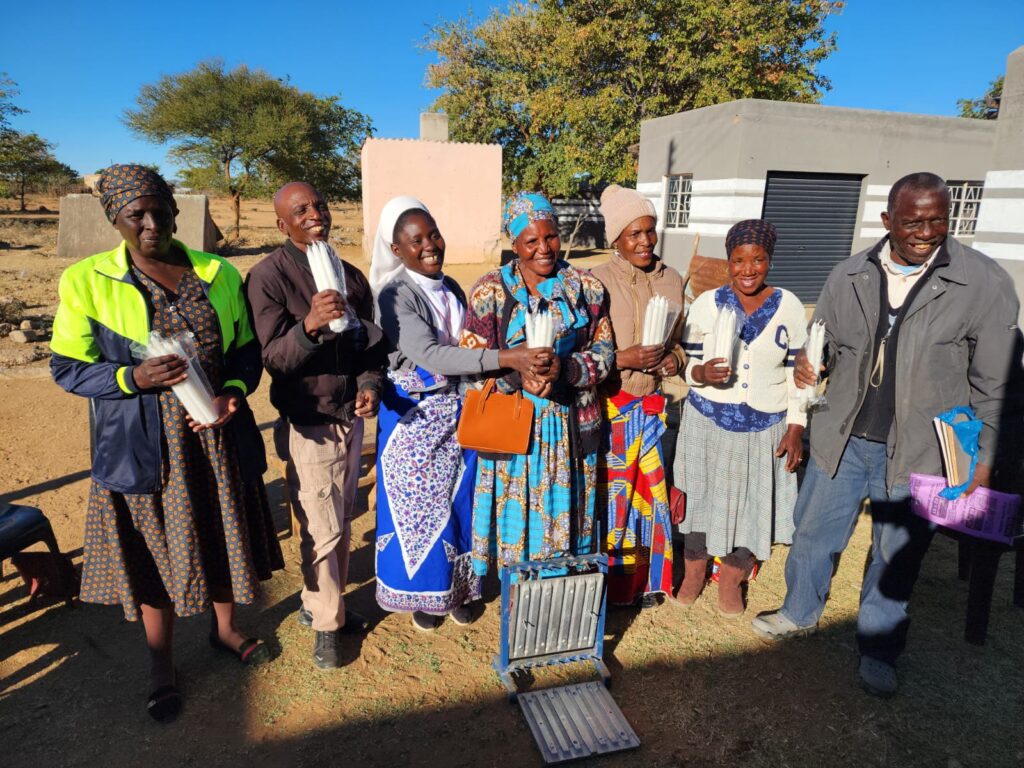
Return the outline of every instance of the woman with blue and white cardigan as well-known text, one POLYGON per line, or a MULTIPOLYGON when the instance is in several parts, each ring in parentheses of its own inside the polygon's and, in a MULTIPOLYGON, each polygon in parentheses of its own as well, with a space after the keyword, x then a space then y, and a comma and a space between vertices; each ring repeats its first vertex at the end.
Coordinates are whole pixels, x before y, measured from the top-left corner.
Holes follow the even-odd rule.
POLYGON ((768 560, 773 543, 791 543, 797 486, 795 471, 802 457, 802 434, 807 418, 798 403, 792 368, 796 351, 805 344, 807 321, 803 305, 793 293, 765 284, 776 239, 775 226, 764 220, 746 220, 731 227, 726 239, 730 283, 700 295, 690 308, 683 341, 688 357, 686 379, 690 388, 684 408, 676 455, 675 481, 686 494, 687 515, 679 529, 684 535, 685 576, 675 599, 686 606, 696 601, 705 583, 708 557, 720 557, 718 614, 731 619, 743 615, 742 585, 756 560, 768 560), (735 369, 726 358, 705 359, 715 348, 714 330, 719 313, 735 309, 744 318, 734 350, 735 369))

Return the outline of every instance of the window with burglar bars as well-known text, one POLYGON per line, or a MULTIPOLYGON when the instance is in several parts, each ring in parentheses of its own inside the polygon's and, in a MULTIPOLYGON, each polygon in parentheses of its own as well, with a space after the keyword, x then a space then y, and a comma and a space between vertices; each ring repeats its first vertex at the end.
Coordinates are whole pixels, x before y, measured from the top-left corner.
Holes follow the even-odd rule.
POLYGON ((684 228, 688 226, 690 213, 692 185, 692 174, 682 174, 667 177, 667 185, 665 223, 666 228, 684 228))
POLYGON ((949 234, 954 236, 969 237, 974 236, 984 185, 982 181, 947 181, 951 199, 949 215, 949 234))

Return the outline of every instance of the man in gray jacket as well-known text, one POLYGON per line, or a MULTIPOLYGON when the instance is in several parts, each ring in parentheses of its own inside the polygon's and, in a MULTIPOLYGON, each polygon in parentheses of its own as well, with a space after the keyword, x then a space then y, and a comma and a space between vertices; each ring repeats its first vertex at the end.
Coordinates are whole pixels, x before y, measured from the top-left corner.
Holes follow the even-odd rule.
MULTIPOLYGON (((883 241, 835 266, 816 305, 815 318, 826 323, 827 404, 810 418, 810 459, 795 509, 796 532, 786 565, 787 596, 780 610, 754 618, 753 630, 771 640, 813 633, 825 606, 836 556, 846 548, 864 499, 870 499, 873 518, 871 561, 864 576, 857 630, 861 681, 869 692, 886 697, 898 687, 893 663, 904 648, 908 625, 907 602, 932 536, 932 526, 912 514, 908 505, 910 472, 942 475, 940 451, 932 419, 953 406, 970 405, 984 425, 975 477, 965 494, 991 482, 999 428, 1012 367, 1019 367, 1018 301, 1010 276, 989 258, 947 236, 950 199, 944 180, 928 172, 904 176, 892 187, 882 221, 889 234, 883 241)), ((815 383, 817 374, 800 352, 795 376, 802 387, 815 383)))

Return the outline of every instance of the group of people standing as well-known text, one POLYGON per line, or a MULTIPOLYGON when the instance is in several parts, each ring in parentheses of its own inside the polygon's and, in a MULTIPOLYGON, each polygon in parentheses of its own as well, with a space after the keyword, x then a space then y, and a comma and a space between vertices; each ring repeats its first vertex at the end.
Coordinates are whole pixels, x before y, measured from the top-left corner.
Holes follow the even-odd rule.
MULTIPOLYGON (((443 271, 445 246, 440 224, 415 197, 394 197, 381 211, 368 278, 343 262, 346 293, 317 291, 306 253, 309 244, 328 239, 332 219, 326 200, 308 183, 289 182, 273 198, 278 226, 287 241, 253 268, 244 284, 227 260, 193 251, 173 239, 175 199, 159 175, 139 166, 112 166, 102 176, 103 206, 125 242, 66 270, 54 330, 52 371, 61 387, 92 399, 97 423, 81 599, 124 606, 127 619, 142 618, 152 661, 149 713, 159 721, 174 719, 183 704, 171 661, 172 619, 213 608, 210 643, 251 664, 269 659, 267 647, 236 628, 233 605, 253 602, 257 582, 282 564, 262 482, 262 441, 245 401, 266 367, 279 420, 273 442, 284 459, 300 527, 303 584, 298 621, 314 630, 313 663, 324 669, 339 667, 338 633, 367 631, 370 623, 344 604, 364 418, 377 415, 376 595, 382 609, 410 614, 415 628, 431 632, 446 618, 460 625, 474 621, 483 578, 493 566, 601 551, 609 557, 609 603, 691 606, 707 584, 711 557, 718 559, 718 612, 731 619, 744 613, 743 584, 776 543, 794 544, 786 572, 790 593, 781 611, 756 619, 754 629, 769 640, 814 631, 827 595, 832 555, 845 547, 861 500, 902 503, 903 513, 878 524, 862 609, 861 678, 877 694, 896 690, 892 663, 901 648, 907 597, 929 537, 905 510, 907 472, 941 472, 937 446, 893 426, 967 401, 995 431, 1016 336, 1016 298, 992 261, 945 237, 942 179, 921 173, 898 182, 883 220, 891 236, 836 268, 816 309, 828 328, 826 366, 815 372, 806 363, 807 314, 796 296, 767 282, 777 235, 771 222, 741 221, 726 236, 730 283, 701 295, 657 343, 643 343, 647 303, 659 296, 683 309, 683 279, 656 256, 657 214, 638 192, 612 184, 601 196, 601 211, 614 253, 591 272, 562 260, 555 210, 541 194, 517 193, 505 202, 503 220, 514 258, 478 280, 468 295, 443 271), (500 393, 520 393, 534 406, 531 438, 525 454, 476 454, 455 438, 465 391, 486 380, 500 393), (188 376, 180 357, 136 358, 132 348, 152 331, 192 333, 216 396, 217 422, 193 423, 168 388, 188 376), (797 392, 829 374, 829 416, 814 416, 808 477, 798 496, 795 472, 803 459, 807 415, 797 392), (968 286, 987 292, 988 309, 959 322, 941 302, 920 313, 915 295, 938 301, 940 287, 953 300, 968 286), (666 445, 666 379, 679 375, 689 384, 676 445, 666 445), (730 358, 712 357, 721 312, 741 317, 730 358), (555 334, 547 348, 527 345, 528 317, 547 311, 555 334), (929 366, 941 368, 947 385, 925 394, 902 389, 929 366), (684 575, 673 593, 673 532, 682 534, 684 575), (904 544, 919 556, 899 559, 898 596, 882 586, 904 544), (954 337, 942 358, 927 348, 928 333, 954 337), (685 516, 675 529, 671 486, 686 494, 685 516), (856 297, 887 309, 853 317, 856 297), (340 317, 351 321, 342 333, 329 326, 340 317)), ((993 461, 986 457, 975 481, 988 484, 993 461)))

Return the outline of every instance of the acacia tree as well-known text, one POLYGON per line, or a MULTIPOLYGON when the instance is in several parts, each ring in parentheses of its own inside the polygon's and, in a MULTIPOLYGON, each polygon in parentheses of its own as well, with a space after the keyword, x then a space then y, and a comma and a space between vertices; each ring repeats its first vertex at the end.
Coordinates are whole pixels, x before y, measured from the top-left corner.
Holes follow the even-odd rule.
POLYGON ((977 99, 962 99, 957 101, 957 105, 960 111, 959 116, 967 118, 988 119, 997 119, 1004 82, 1004 76, 1000 76, 991 82, 985 95, 977 99))
POLYGON ((26 112, 21 108, 17 107, 13 102, 13 98, 19 95, 19 91, 15 82, 9 78, 6 72, 0 72, 0 132, 4 132, 10 129, 8 121, 10 117, 26 112))
POLYGON ((27 189, 44 182, 54 187, 71 181, 78 176, 72 169, 57 160, 52 153, 54 145, 34 133, 22 133, 8 129, 0 132, 0 178, 18 190, 20 201, 20 211, 26 211, 25 196, 27 189))
POLYGON ((173 142, 168 156, 186 169, 186 177, 210 178, 209 170, 217 169, 222 187, 232 198, 235 219, 234 234, 239 234, 241 199, 253 184, 267 185, 288 178, 302 178, 318 185, 322 193, 330 199, 345 199, 359 194, 358 150, 363 140, 373 132, 369 117, 341 105, 338 97, 317 97, 259 70, 250 70, 243 65, 227 72, 220 61, 208 61, 185 73, 163 76, 157 83, 143 86, 137 98, 137 109, 125 111, 124 120, 130 129, 154 143, 173 142))
POLYGON ((835 48, 835 36, 824 31, 824 19, 843 5, 833 0, 531 0, 514 4, 505 12, 495 11, 480 24, 468 19, 444 22, 432 29, 425 44, 439 59, 427 69, 427 84, 444 90, 433 106, 448 113, 454 139, 502 144, 505 185, 540 189, 554 195, 572 195, 587 181, 632 183, 636 170, 627 148, 638 141, 641 120, 745 97, 816 102, 831 83, 815 69, 835 48))

